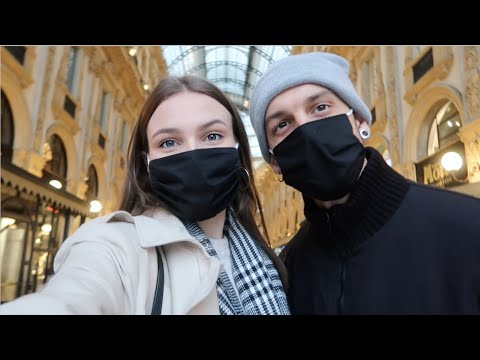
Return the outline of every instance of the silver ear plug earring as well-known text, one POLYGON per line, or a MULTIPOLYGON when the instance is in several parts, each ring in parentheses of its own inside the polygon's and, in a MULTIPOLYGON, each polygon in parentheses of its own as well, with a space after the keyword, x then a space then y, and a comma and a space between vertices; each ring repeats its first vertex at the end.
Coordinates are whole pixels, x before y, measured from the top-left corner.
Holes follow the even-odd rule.
POLYGON ((364 139, 368 139, 370 136, 370 131, 367 129, 362 129, 360 132, 361 137, 364 139))

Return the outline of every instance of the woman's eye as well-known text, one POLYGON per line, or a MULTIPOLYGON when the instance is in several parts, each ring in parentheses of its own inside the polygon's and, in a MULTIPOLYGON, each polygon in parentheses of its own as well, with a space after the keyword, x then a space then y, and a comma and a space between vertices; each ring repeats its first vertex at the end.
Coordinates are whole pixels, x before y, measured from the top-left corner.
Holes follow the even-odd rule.
POLYGON ((160 144, 160 147, 167 148, 171 147, 175 145, 175 141, 173 140, 167 140, 165 141, 160 144))
POLYGON ((207 135, 207 140, 210 141, 216 141, 221 139, 221 135, 216 133, 212 133, 207 135))
POLYGON ((326 110, 327 106, 325 104, 322 104, 318 105, 315 109, 318 111, 322 111, 326 110))

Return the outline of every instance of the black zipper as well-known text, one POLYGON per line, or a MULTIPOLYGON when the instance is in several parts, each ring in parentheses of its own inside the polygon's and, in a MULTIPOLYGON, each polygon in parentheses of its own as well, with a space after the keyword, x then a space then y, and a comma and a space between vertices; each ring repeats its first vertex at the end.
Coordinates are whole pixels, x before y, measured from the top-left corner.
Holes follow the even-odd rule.
MULTIPOLYGON (((344 290, 346 277, 346 273, 347 259, 345 255, 340 256, 341 266, 340 280, 339 285, 339 289, 337 301, 337 314, 344 314, 344 290)), ((326 218, 326 222, 328 225, 328 236, 331 237, 332 235, 332 223, 336 214, 333 210, 328 210, 325 212, 326 218)))
POLYGON ((342 259, 341 265, 340 284, 339 294, 337 300, 337 313, 341 315, 342 314, 344 313, 344 289, 346 277, 346 260, 342 259))
POLYGON ((328 236, 330 237, 332 235, 332 231, 331 216, 329 211, 327 211, 326 213, 325 211, 326 218, 326 222, 328 225, 328 236))

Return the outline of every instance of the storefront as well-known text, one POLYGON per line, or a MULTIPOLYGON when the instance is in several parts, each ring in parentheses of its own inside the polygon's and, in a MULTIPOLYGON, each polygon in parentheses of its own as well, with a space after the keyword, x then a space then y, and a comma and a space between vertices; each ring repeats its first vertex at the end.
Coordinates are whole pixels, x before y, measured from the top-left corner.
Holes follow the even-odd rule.
POLYGON ((87 191, 83 200, 67 191, 68 163, 64 143, 57 134, 50 135, 42 147, 42 170, 37 176, 14 163, 15 152, 19 151, 14 145, 15 133, 22 130, 15 127, 15 121, 10 101, 2 89, 1 96, 1 208, 0 226, 1 302, 6 302, 39 289, 48 280, 48 276, 53 273, 53 260, 63 241, 84 222, 96 215, 88 205, 90 200, 98 198, 98 181, 95 169, 92 165, 85 180, 87 191))
POLYGON ((462 185, 469 182, 468 173, 465 158, 465 145, 460 141, 444 148, 416 164, 416 172, 417 182, 424 184, 447 188, 451 188, 462 185))
POLYGON ((22 169, 8 163, 2 164, 1 185, 1 210, 0 257, 2 266, 1 273, 1 303, 9 301, 19 296, 36 291, 47 281, 48 277, 53 271, 53 259, 63 241, 84 222, 89 219, 89 215, 87 203, 64 191, 52 187, 43 180, 36 177, 22 169))
POLYGON ((473 124, 464 125, 460 110, 451 99, 443 99, 434 103, 427 112, 419 134, 417 146, 417 156, 420 160, 415 163, 415 173, 417 182, 428 185, 435 186, 480 197, 480 183, 475 177, 478 170, 478 141, 474 137, 473 141, 469 140, 470 130, 473 124))

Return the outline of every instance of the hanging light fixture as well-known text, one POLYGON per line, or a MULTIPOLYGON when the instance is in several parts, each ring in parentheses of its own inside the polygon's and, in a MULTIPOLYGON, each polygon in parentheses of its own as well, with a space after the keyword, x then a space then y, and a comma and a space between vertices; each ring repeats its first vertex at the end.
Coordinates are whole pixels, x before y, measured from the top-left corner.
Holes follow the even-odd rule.
POLYGON ((136 48, 132 46, 133 47, 129 47, 128 50, 128 52, 129 56, 134 57, 136 55, 137 51, 137 49, 136 48))
POLYGON ((459 170, 462 166, 463 164, 463 160, 461 156, 456 152, 451 151, 444 154, 441 159, 441 163, 445 170, 450 171, 455 171, 459 170))
POLYGON ((90 212, 95 213, 97 213, 101 211, 103 207, 100 201, 96 200, 92 200, 90 203, 90 212))

